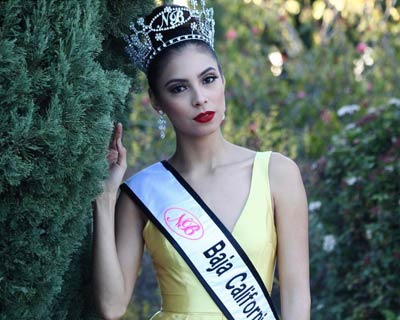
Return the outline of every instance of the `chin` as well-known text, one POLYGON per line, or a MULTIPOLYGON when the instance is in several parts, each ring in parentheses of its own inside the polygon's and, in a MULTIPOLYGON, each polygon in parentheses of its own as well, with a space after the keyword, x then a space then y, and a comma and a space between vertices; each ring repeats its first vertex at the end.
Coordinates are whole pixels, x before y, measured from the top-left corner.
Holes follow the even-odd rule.
POLYGON ((209 125, 211 126, 200 128, 196 128, 196 130, 189 130, 182 132, 184 131, 176 131, 176 134, 179 135, 183 136, 196 138, 205 137, 215 134, 220 132, 220 125, 209 125))

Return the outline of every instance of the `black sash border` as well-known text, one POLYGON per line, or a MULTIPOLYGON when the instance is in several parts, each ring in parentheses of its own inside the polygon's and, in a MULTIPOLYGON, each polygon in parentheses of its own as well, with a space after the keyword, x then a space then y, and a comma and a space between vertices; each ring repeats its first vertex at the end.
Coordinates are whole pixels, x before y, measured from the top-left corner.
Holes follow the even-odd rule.
POLYGON ((208 206, 190 185, 186 181, 175 169, 174 167, 165 160, 161 161, 161 162, 167 170, 169 170, 174 176, 191 195, 205 211, 214 222, 221 230, 234 247, 247 266, 258 283, 263 292, 276 319, 279 319, 276 311, 270 296, 262 280, 253 264, 247 255, 239 244, 233 236, 225 226, 208 206))

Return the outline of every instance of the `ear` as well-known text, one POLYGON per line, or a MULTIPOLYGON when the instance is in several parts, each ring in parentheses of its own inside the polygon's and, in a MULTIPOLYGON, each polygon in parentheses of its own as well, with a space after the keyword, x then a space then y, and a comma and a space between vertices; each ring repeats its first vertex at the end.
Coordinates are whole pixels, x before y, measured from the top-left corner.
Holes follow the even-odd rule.
POLYGON ((148 93, 150 100, 151 104, 153 108, 157 113, 161 110, 160 105, 157 98, 155 94, 151 88, 148 89, 148 93))

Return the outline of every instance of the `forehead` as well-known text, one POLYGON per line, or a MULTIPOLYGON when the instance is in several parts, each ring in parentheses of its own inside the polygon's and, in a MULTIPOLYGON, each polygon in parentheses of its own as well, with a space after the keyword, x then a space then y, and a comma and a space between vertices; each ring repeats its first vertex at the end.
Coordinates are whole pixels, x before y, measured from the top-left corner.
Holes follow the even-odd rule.
POLYGON ((160 78, 164 80, 171 78, 187 78, 199 75, 202 72, 206 69, 210 67, 218 68, 217 63, 212 55, 205 49, 195 45, 191 44, 175 52, 169 57, 168 62, 165 66, 160 78))

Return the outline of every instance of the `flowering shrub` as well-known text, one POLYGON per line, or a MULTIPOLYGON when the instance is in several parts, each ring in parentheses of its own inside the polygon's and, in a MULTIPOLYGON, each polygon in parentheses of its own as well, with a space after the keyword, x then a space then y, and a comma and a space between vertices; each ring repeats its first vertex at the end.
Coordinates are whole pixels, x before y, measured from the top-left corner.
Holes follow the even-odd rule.
POLYGON ((329 152, 313 167, 318 178, 313 187, 317 191, 320 207, 313 205, 311 212, 314 257, 313 270, 314 279, 319 279, 314 288, 314 319, 396 319, 394 315, 400 315, 400 303, 398 297, 400 285, 400 231, 400 100, 392 99, 382 107, 375 109, 370 109, 366 115, 358 117, 357 113, 345 115, 343 121, 346 129, 334 137, 329 152))
MULTIPOLYGON (((385 20, 383 12, 374 1, 368 1, 367 7, 372 5, 367 28, 366 22, 356 25, 354 21, 363 21, 362 13, 347 11, 345 16, 327 19, 334 12, 332 8, 325 8, 326 14, 322 14, 320 20, 313 16, 308 6, 300 1, 248 1, 246 5, 241 1, 219 0, 216 8, 218 33, 217 46, 226 79, 228 110, 226 123, 229 128, 228 133, 234 133, 233 140, 238 143, 248 140, 248 146, 255 149, 272 148, 299 159, 305 160, 317 158, 327 150, 329 138, 333 135, 343 129, 337 111, 343 106, 358 105, 363 114, 369 106, 382 104, 399 90, 395 84, 400 82, 400 74, 392 71, 398 69, 400 41, 398 24, 385 20), (260 125, 249 127, 246 113, 251 117, 255 114, 260 125), (289 10, 294 2, 301 4, 299 12, 289 10), (353 34, 353 28, 360 30, 359 34, 353 34), (373 24, 381 25, 380 29, 373 28, 373 24), (258 138, 249 140, 244 137, 250 136, 258 138)), ((399 10, 392 8, 394 13, 399 10)))

